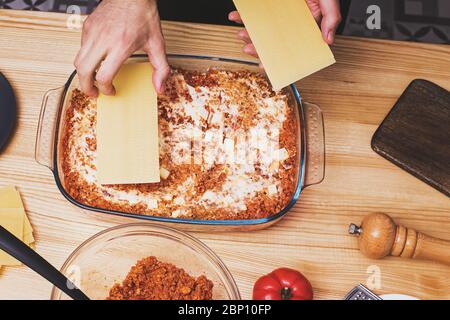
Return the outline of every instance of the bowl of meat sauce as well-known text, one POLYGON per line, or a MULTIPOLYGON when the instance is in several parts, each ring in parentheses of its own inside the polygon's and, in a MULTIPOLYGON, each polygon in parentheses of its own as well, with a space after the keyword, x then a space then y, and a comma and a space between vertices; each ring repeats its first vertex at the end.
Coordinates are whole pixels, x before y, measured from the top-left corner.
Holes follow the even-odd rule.
MULTIPOLYGON (((187 234, 168 227, 145 223, 137 223, 118 226, 102 231, 84 242, 71 254, 62 267, 61 271, 91 299, 102 300, 240 300, 240 294, 233 277, 219 257, 210 249, 197 239, 187 234)), ((53 288, 51 298, 57 300, 70 299, 57 288, 53 288)))

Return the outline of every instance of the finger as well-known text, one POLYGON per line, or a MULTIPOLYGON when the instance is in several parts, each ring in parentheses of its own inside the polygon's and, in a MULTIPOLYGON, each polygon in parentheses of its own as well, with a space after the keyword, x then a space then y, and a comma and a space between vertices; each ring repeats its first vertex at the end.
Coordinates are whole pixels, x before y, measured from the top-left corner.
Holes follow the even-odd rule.
POLYGON ((144 49, 148 56, 149 60, 153 67, 153 84, 156 90, 159 94, 163 93, 165 88, 164 84, 170 73, 170 68, 167 59, 165 48, 165 44, 164 39, 161 32, 151 39, 149 43, 144 49))
POLYGON ((78 74, 80 86, 82 91, 83 92, 90 97, 95 98, 98 96, 98 90, 95 86, 94 81, 94 77, 95 71, 103 58, 102 52, 91 47, 88 49, 82 48, 78 54, 74 64, 78 74))
POLYGON ((159 64, 161 65, 155 64, 154 68, 153 79, 153 84, 158 94, 163 94, 165 90, 165 83, 170 74, 170 68, 167 62, 167 61, 163 64, 165 65, 159 64))
POLYGON ((241 17, 238 11, 234 11, 230 12, 228 17, 230 21, 232 21, 236 23, 243 24, 242 18, 241 17))
POLYGON ((113 85, 113 80, 119 71, 121 67, 128 57, 128 55, 119 51, 114 51, 109 54, 101 64, 100 68, 98 70, 95 78, 97 83, 98 89, 100 92, 106 95, 115 95, 116 93, 115 89, 113 85))
POLYGON ((322 17, 321 27, 324 40, 329 44, 331 44, 334 42, 335 36, 336 31, 341 21, 340 5, 338 0, 320 0, 320 5, 322 13, 323 19, 322 17))
POLYGON ((244 41, 244 42, 248 44, 252 42, 252 41, 248 32, 246 29, 245 29, 238 31, 238 38, 244 41))
POLYGON ((247 54, 251 55, 257 58, 259 58, 258 54, 255 47, 253 43, 248 43, 250 44, 246 44, 243 48, 243 51, 247 54))
POLYGON ((92 37, 90 37, 90 33, 92 26, 91 19, 88 17, 83 23, 82 30, 81 41, 81 45, 83 46, 87 45, 90 41, 92 37))

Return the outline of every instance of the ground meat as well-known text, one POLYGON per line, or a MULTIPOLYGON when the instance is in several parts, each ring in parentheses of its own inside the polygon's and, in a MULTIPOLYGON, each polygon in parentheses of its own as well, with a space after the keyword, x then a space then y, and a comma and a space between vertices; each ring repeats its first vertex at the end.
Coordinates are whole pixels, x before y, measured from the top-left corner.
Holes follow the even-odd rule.
POLYGON ((148 257, 139 261, 131 269, 122 284, 117 284, 112 287, 107 300, 212 300, 213 283, 203 275, 196 278, 190 275, 182 269, 178 268, 172 264, 159 261, 156 257, 148 257))

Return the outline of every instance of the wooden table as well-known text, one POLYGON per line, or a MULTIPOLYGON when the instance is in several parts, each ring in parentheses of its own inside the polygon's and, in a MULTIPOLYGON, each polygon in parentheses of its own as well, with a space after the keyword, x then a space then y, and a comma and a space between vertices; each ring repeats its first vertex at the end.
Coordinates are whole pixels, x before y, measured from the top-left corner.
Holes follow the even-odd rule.
MULTIPOLYGON (((398 222, 438 237, 450 240, 450 202, 448 198, 375 154, 370 147, 371 136, 410 81, 416 78, 426 78, 450 90, 450 47, 433 45, 339 37, 333 48, 338 64, 301 81, 298 85, 304 98, 321 106, 324 112, 326 127, 326 178, 322 184, 306 189, 295 207, 283 221, 267 230, 248 233, 194 233, 220 256, 232 272, 244 299, 250 298, 253 282, 261 275, 281 266, 291 267, 302 271, 311 281, 318 299, 340 299, 358 283, 366 283, 368 278, 378 267, 381 275, 381 288, 376 292, 409 294, 424 299, 450 299, 450 268, 433 262, 405 261, 399 258, 389 258, 379 261, 370 260, 362 256, 357 248, 356 239, 346 234, 349 222, 360 222, 364 215, 378 211, 390 213, 398 222)), ((12 141, 0 156, 0 186, 16 184, 22 195, 37 238, 37 251, 57 267, 61 266, 67 257, 83 240, 104 229, 120 223, 134 222, 129 219, 110 218, 99 214, 83 212, 66 201, 57 189, 51 172, 34 161, 34 141, 42 97, 47 90, 64 84, 73 69, 72 62, 79 47, 80 31, 66 28, 66 15, 61 14, 0 10, 0 69, 11 82, 17 95, 19 111, 18 125, 12 141)), ((240 52, 242 44, 235 36, 236 28, 171 22, 163 24, 169 52, 198 54, 251 59, 240 52)), ((49 299, 51 285, 25 267, 3 269, 0 273, 0 299, 49 299)))

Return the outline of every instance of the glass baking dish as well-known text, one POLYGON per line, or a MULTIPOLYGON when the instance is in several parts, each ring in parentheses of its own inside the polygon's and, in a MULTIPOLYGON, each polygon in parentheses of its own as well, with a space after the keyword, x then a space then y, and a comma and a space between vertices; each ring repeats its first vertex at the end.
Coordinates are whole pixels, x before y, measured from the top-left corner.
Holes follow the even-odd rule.
MULTIPOLYGON (((53 172, 56 183, 60 191, 67 200, 82 209, 112 215, 148 220, 157 223, 177 223, 185 229, 199 231, 210 231, 214 229, 221 231, 263 229, 279 221, 294 205, 305 187, 319 183, 324 179, 325 151, 323 117, 321 110, 318 106, 303 101, 294 84, 285 89, 289 100, 289 105, 293 108, 298 123, 296 135, 298 143, 297 161, 298 165, 294 181, 296 182, 295 192, 286 207, 279 212, 266 218, 247 220, 199 220, 142 215, 102 209, 85 205, 74 199, 65 189, 64 177, 61 166, 61 136, 64 131, 64 116, 69 106, 72 92, 79 85, 77 75, 74 70, 64 86, 48 91, 44 96, 38 125, 35 149, 35 158, 38 163, 49 168, 53 172)), ((169 63, 172 67, 177 67, 192 71, 205 71, 210 68, 234 71, 243 70, 260 73, 264 72, 257 63, 223 58, 183 55, 168 55, 169 63)), ((135 55, 130 58, 131 61, 144 61, 148 58, 144 55, 135 55)))

